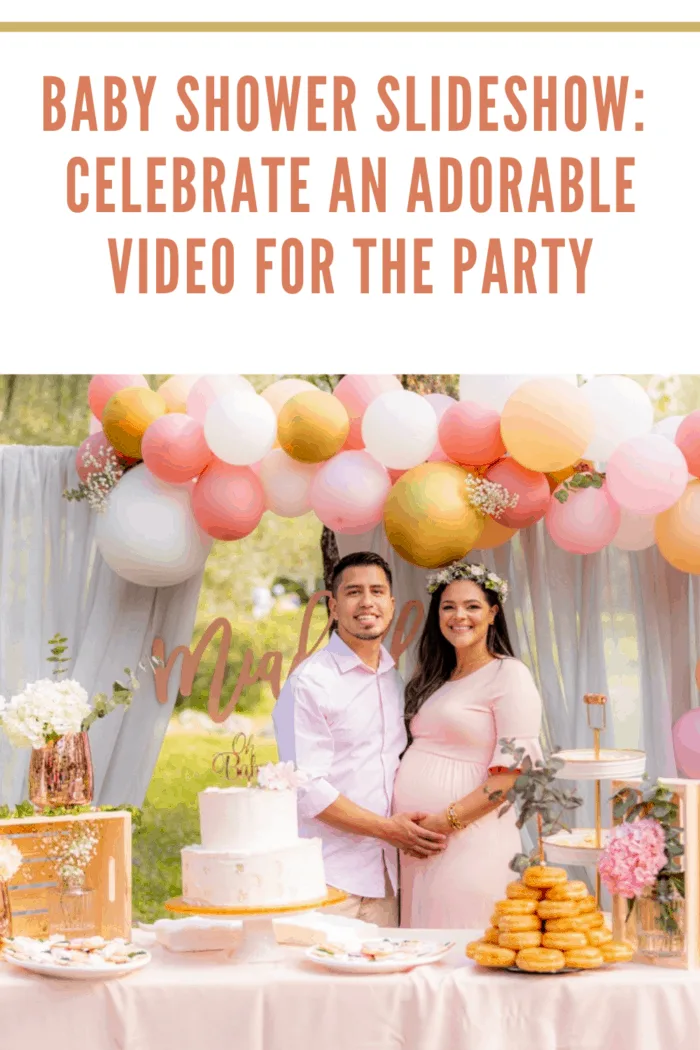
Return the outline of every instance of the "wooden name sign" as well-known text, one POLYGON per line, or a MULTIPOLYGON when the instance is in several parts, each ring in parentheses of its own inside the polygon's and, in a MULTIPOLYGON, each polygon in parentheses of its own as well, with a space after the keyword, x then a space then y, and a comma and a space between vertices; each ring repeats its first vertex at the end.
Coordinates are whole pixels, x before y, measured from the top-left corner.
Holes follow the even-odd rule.
MULTIPOLYGON (((178 646, 166 657, 164 641, 160 637, 153 640, 152 654, 156 664, 154 673, 156 697, 161 704, 168 703, 168 682, 178 660, 182 656, 179 687, 180 693, 187 698, 191 695, 195 677, 207 647, 221 631, 216 663, 209 690, 208 713, 213 722, 223 723, 234 711, 244 689, 258 682, 267 681, 277 700, 282 686, 282 654, 279 650, 266 651, 257 663, 252 649, 247 649, 231 696, 222 708, 220 701, 230 647, 233 635, 230 621, 220 616, 210 623, 194 650, 184 645, 178 646)), ((389 650, 395 663, 418 636, 424 616, 423 604, 416 599, 404 603, 394 629, 389 650)), ((314 611, 319 602, 332 595, 324 589, 313 594, 307 605, 301 627, 298 647, 289 670, 290 674, 304 660, 318 649, 329 633, 330 621, 310 649, 309 634, 314 611)))

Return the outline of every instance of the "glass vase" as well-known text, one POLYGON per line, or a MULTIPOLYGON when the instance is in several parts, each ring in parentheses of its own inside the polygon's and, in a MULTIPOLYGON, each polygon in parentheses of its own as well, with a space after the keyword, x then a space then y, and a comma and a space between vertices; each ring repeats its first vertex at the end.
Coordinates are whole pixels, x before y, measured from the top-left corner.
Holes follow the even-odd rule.
POLYGON ((6 881, 0 879, 0 942, 5 938, 10 938, 13 936, 12 923, 12 916, 8 885, 6 881))
POLYGON ((679 896, 663 903, 658 900, 653 890, 636 900, 635 905, 638 949, 642 954, 659 958, 681 956, 685 950, 685 900, 679 896))
POLYGON ((53 808, 90 805, 93 797, 93 771, 90 747, 87 732, 67 734, 41 748, 32 749, 29 773, 29 798, 37 810, 53 808))
POLYGON ((55 890, 50 900, 49 915, 49 934, 59 934, 67 938, 88 937, 94 935, 97 931, 95 890, 85 887, 83 879, 70 879, 62 882, 55 890))

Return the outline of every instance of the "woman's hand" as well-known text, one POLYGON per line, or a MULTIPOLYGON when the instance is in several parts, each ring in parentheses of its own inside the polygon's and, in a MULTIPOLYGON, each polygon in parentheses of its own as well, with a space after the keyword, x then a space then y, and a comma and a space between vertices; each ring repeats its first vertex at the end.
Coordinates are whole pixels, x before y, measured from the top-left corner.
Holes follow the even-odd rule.
POLYGON ((438 813, 429 815, 423 818, 420 822, 421 827, 427 830, 439 833, 446 836, 450 836, 455 830, 450 824, 445 813, 438 813))

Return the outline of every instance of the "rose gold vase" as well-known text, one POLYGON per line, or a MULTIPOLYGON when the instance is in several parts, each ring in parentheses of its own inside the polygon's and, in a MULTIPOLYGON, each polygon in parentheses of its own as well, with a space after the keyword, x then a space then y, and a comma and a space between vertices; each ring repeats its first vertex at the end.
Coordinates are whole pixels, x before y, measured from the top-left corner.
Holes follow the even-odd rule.
POLYGON ((29 772, 29 798, 37 809, 90 805, 93 797, 93 772, 90 747, 87 732, 67 734, 41 748, 32 750, 29 772))
POLYGON ((5 938, 10 938, 13 936, 12 925, 12 916, 9 895, 9 889, 7 884, 4 880, 0 880, 0 942, 5 938))

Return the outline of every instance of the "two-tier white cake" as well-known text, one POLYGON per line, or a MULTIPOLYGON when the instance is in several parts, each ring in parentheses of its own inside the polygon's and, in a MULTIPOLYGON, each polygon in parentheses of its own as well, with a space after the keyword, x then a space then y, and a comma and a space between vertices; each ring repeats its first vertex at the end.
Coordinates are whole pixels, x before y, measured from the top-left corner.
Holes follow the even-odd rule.
POLYGON ((265 909, 321 901, 327 894, 320 839, 302 839, 298 834, 296 787, 292 778, 275 772, 279 767, 274 767, 270 775, 260 778, 261 782, 272 786, 209 788, 198 795, 201 830, 201 845, 186 846, 182 851, 182 896, 187 903, 202 906, 230 908, 245 907, 265 909))

